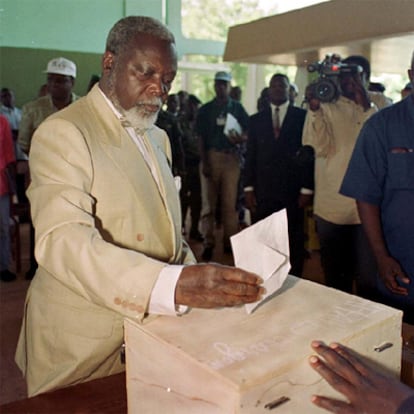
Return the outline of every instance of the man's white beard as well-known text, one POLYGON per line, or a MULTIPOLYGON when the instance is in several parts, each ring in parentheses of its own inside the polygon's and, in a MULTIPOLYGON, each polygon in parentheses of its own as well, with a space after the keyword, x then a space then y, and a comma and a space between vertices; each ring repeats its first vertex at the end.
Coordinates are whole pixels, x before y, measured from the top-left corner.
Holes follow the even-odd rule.
MULTIPOLYGON (((110 98, 115 107, 125 118, 134 129, 139 131, 140 133, 144 133, 153 127, 157 119, 159 111, 155 112, 146 112, 144 102, 140 102, 128 110, 125 110, 120 104, 118 99, 113 91, 113 78, 110 78, 110 98)), ((153 105, 158 105, 161 109, 162 103, 162 99, 155 97, 152 102, 145 102, 146 104, 153 105)))
POLYGON ((125 116, 126 120, 130 123, 133 128, 143 133, 153 127, 156 121, 158 116, 158 112, 149 114, 142 111, 139 107, 136 106, 128 110, 121 108, 121 113, 125 116))

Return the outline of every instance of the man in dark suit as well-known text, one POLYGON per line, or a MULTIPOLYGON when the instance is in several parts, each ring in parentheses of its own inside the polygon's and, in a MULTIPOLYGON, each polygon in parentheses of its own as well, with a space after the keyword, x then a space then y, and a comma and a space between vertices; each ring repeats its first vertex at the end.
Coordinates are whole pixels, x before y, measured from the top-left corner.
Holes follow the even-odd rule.
POLYGON ((313 167, 311 151, 307 152, 308 148, 302 147, 301 140, 306 111, 302 109, 289 105, 289 80, 284 74, 274 74, 270 81, 269 87, 270 107, 251 116, 249 126, 244 181, 246 206, 251 212, 253 222, 260 220, 279 210, 286 208, 288 217, 289 237, 291 265, 291 273, 297 276, 301 276, 305 257, 304 214, 303 207, 311 202, 311 197, 306 190, 313 188, 313 167))

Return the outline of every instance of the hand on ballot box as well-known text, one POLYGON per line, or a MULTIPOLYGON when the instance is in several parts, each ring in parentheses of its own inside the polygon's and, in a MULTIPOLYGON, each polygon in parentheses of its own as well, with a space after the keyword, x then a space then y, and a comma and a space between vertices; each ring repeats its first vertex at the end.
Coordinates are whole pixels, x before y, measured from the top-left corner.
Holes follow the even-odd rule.
POLYGON ((264 293, 264 289, 261 285, 263 282, 262 278, 255 274, 238 268, 210 263, 185 266, 181 273, 176 287, 175 298, 176 305, 185 305, 190 307, 207 308, 224 307, 240 305, 259 301, 264 293))
POLYGON ((393 414, 414 413, 414 390, 405 385, 395 378, 388 377, 373 369, 360 360, 352 350, 338 343, 333 343, 328 346, 320 341, 313 341, 311 345, 313 349, 319 356, 313 355, 308 359, 311 367, 316 371, 337 391, 345 396, 348 402, 317 395, 312 397, 312 403, 330 412, 342 414, 354 414, 358 413, 373 414, 393 414))

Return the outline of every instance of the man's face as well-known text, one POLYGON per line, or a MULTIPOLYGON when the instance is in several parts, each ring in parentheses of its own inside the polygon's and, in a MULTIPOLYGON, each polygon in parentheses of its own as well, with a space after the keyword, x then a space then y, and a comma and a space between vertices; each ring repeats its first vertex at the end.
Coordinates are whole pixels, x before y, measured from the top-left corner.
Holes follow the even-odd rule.
POLYGON ((214 83, 214 87, 216 95, 217 98, 221 100, 225 100, 228 98, 230 91, 231 85, 230 87, 230 82, 222 80, 215 80, 214 83))
POLYGON ((269 86, 269 92, 270 102, 277 106, 282 104, 286 102, 289 98, 289 83, 285 77, 279 76, 272 76, 269 86))
POLYGON ((59 74, 47 73, 47 87, 48 91, 52 98, 52 99, 63 100, 69 99, 70 95, 71 95, 74 83, 74 79, 72 77, 59 74))
POLYGON ((3 105, 7 107, 12 108, 14 107, 14 95, 12 91, 8 90, 5 90, 1 92, 0 96, 0 100, 3 105))
POLYGON ((356 91, 364 88, 363 84, 363 80, 361 78, 360 74, 351 74, 348 73, 339 75, 339 81, 341 89, 342 95, 352 100, 356 96, 356 91))
POLYGON ((116 107, 131 123, 134 128, 147 129, 155 123, 159 111, 167 98, 177 71, 177 60, 175 46, 150 35, 140 35, 139 37, 131 41, 125 52, 117 56, 110 52, 106 51, 103 60, 104 76, 108 76, 108 96, 116 107))

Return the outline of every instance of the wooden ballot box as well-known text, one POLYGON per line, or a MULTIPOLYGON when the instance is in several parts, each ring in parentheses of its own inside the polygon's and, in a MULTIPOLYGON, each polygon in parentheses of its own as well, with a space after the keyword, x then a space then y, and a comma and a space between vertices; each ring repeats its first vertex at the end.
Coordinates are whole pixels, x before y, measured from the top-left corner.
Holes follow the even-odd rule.
POLYGON ((309 366, 308 358, 312 353, 310 342, 314 339, 340 342, 353 348, 369 362, 397 378, 400 374, 402 341, 401 336, 402 315, 400 311, 302 279, 289 275, 281 290, 248 316, 244 307, 209 310, 194 309, 181 317, 160 317, 142 326, 127 319, 125 327, 128 414, 143 413, 187 414, 282 413, 323 413, 309 401, 312 394, 337 395, 309 366), (281 398, 285 400, 281 405, 271 404, 281 398))

